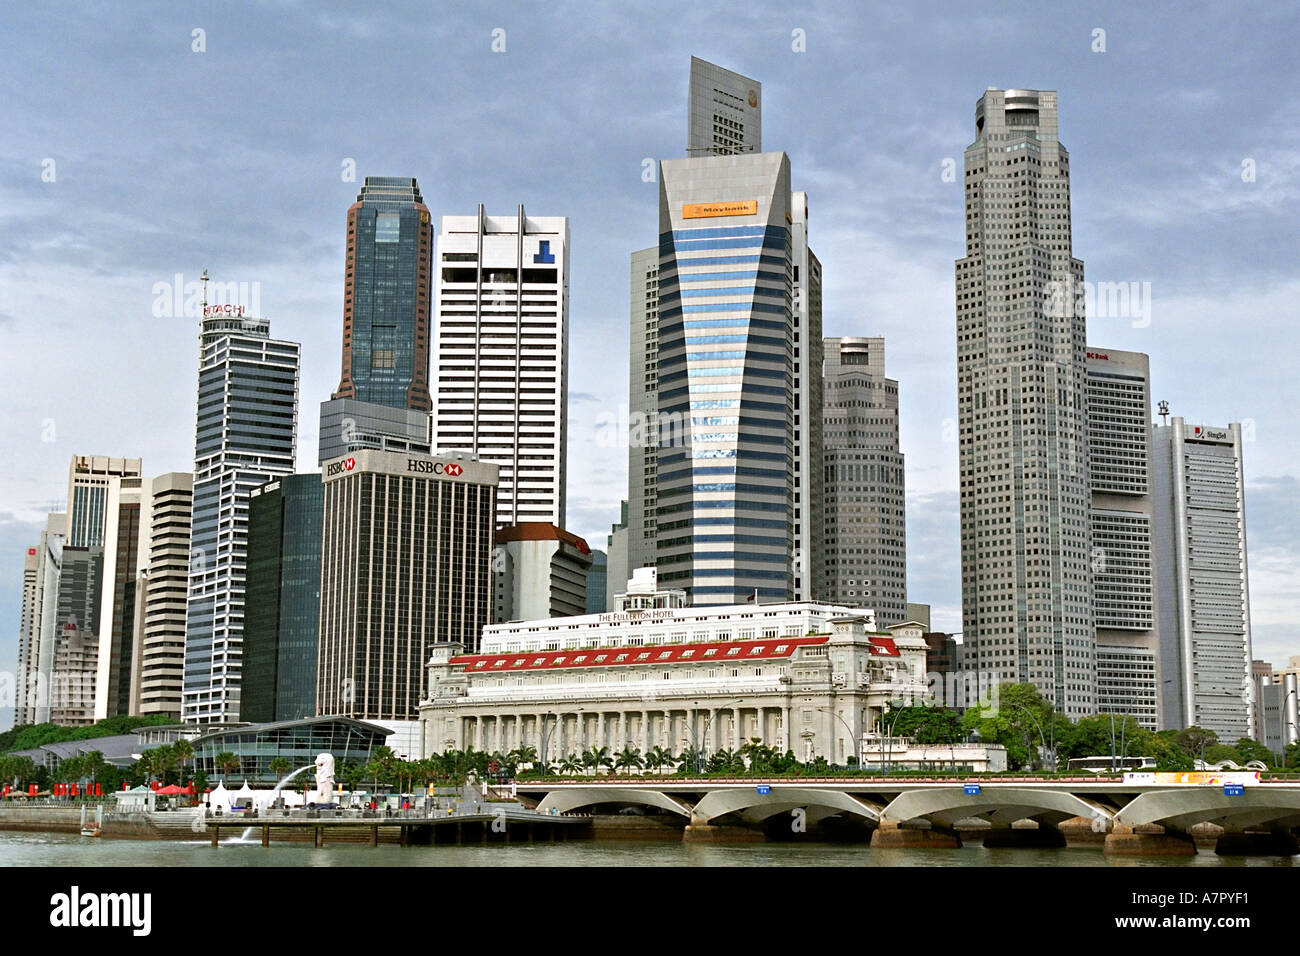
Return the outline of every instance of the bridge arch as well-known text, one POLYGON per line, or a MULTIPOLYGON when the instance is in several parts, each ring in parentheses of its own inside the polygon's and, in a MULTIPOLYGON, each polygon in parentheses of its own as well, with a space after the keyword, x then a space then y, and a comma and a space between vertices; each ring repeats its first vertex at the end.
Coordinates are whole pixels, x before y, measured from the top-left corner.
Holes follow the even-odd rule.
POLYGON ((772 784, 768 794, 759 794, 755 787, 733 788, 711 791, 699 801, 692 813, 692 824, 707 824, 730 813, 737 813, 748 823, 757 823, 771 816, 797 808, 809 808, 812 822, 837 813, 846 813, 863 818, 873 824, 879 822, 880 816, 876 808, 860 799, 840 790, 794 787, 772 784))
POLYGON ((888 804, 880 814, 882 822, 900 824, 908 820, 924 818, 947 828, 959 820, 974 817, 986 817, 996 825, 1009 825, 1017 820, 1029 818, 1053 825, 1074 817, 1113 819, 1115 811, 1064 790, 1009 787, 983 788, 979 794, 967 794, 961 786, 904 791, 888 804))
POLYGON ((1115 822, 1132 826, 1155 824, 1184 829, 1199 823, 1209 823, 1236 828, 1264 825, 1279 828, 1292 828, 1300 826, 1300 791, 1275 789, 1267 785, 1246 787, 1240 796, 1227 796, 1222 787, 1196 786, 1145 792, 1126 805, 1115 817, 1115 822))
POLYGON ((685 817, 691 817, 691 808, 689 804, 670 795, 654 789, 594 787, 565 787, 552 790, 542 799, 537 808, 541 813, 548 813, 553 809, 562 814, 600 804, 613 804, 654 806, 685 817))

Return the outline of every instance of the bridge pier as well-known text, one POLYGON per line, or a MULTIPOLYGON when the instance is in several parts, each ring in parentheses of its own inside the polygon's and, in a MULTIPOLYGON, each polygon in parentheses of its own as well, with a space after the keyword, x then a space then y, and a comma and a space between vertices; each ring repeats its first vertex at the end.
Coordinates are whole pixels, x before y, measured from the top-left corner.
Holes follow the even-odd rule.
POLYGON ((1194 856, 1197 852, 1194 840, 1188 833, 1166 828, 1162 831, 1155 827, 1139 832, 1132 826, 1115 823, 1105 841, 1104 852, 1109 855, 1194 856))
POLYGON ((739 826, 713 825, 701 822, 693 821, 684 828, 682 838, 684 842, 701 842, 708 843, 731 842, 766 842, 766 835, 761 831, 739 826))
POLYGON ((1215 844, 1215 854, 1222 856, 1289 856, 1300 854, 1300 841, 1292 831, 1285 829, 1272 830, 1265 832, 1247 832, 1240 829, 1226 828, 1215 844))
POLYGON ((213 826, 211 828, 211 845, 214 849, 218 847, 220 827, 213 826))
POLYGON ((318 825, 314 827, 314 845, 317 849, 323 847, 324 843, 324 828, 318 825))
POLYGON ((992 828, 985 833, 983 844, 985 848, 1063 848, 1067 846, 1067 841, 1063 832, 1057 827, 1040 821, 1036 828, 1022 827, 1015 827, 1009 824, 993 824, 992 828))
POLYGON ((881 820, 872 835, 870 844, 872 848, 900 848, 954 849, 962 847, 962 841, 956 831, 951 829, 937 828, 932 825, 929 829, 905 828, 894 822, 881 820))
POLYGON ((268 847, 270 840, 270 825, 263 825, 261 828, 261 846, 268 847))

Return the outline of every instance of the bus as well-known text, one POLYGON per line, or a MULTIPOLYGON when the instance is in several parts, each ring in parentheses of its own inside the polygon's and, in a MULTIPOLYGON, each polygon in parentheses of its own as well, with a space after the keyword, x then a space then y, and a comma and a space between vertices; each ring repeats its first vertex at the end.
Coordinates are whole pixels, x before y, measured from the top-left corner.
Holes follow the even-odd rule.
POLYGON ((1100 774, 1113 772, 1154 770, 1157 764, 1154 757, 1122 757, 1107 755, 1073 758, 1068 761, 1068 770, 1073 771, 1090 772, 1100 774))

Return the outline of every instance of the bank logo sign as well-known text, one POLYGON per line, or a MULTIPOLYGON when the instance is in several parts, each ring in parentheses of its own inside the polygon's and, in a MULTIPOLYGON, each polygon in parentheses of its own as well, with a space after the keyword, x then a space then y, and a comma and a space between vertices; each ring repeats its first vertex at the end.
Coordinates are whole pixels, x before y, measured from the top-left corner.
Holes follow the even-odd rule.
POLYGON ((326 466, 325 477, 331 477, 343 473, 352 471, 355 467, 355 458, 349 457, 340 461, 332 462, 326 466))
POLYGON ((448 463, 419 459, 408 459, 407 468, 408 472, 424 474, 444 475, 451 477, 459 477, 463 472, 463 468, 460 464, 453 462, 448 463))
POLYGON ((685 204, 682 208, 682 218, 687 219, 710 218, 747 215, 755 215, 758 211, 758 204, 756 200, 730 202, 685 204))

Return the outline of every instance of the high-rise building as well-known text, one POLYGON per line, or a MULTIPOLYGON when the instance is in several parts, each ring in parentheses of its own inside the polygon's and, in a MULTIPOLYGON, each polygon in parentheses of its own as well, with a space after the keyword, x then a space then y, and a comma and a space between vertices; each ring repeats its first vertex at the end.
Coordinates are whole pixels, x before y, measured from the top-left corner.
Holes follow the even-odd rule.
POLYGON ((1239 424, 1217 427, 1187 424, 1178 416, 1153 430, 1153 488, 1155 524, 1157 618, 1162 669, 1162 728, 1178 729, 1193 725, 1215 731, 1221 740, 1235 741, 1254 732, 1253 685, 1241 429, 1239 424))
POLYGON ((366 448, 421 453, 430 452, 430 315, 432 296, 432 223, 415 178, 367 177, 356 202, 348 210, 344 295, 342 369, 339 388, 320 408, 318 463, 366 448))
POLYGON ((62 726, 86 726, 95 722, 95 698, 99 645, 100 583, 103 577, 103 545, 83 547, 64 545, 59 564, 49 721, 62 726))
POLYGON ((796 601, 827 600, 823 509, 825 504, 824 493, 822 287, 821 263, 808 246, 808 198, 805 192, 794 192, 791 202, 791 236, 794 322, 793 337, 794 412, 793 481, 794 562, 793 569, 793 596, 796 601))
POLYGON ((324 488, 316 713, 371 720, 393 730, 395 752, 415 755, 414 723, 424 688, 422 675, 434 644, 451 641, 473 648, 492 615, 491 565, 495 530, 497 465, 449 456, 412 456, 368 450, 326 463, 322 477, 324 488))
POLYGON ((334 396, 388 407, 429 411, 431 407, 428 382, 430 346, 429 323, 431 299, 432 223, 415 178, 367 177, 355 203, 349 208, 345 276, 342 376, 334 396))
POLYGON ((514 217, 489 217, 480 205, 476 216, 442 217, 438 241, 436 408, 433 445, 438 452, 462 452, 499 467, 497 527, 540 521, 564 527, 567 439, 569 229, 567 217, 526 217, 522 204, 514 217))
POLYGON ((661 582, 687 591, 694 605, 742 603, 766 598, 787 601, 793 592, 794 510, 794 330, 790 166, 785 153, 745 153, 663 161, 660 165, 660 244, 657 376, 659 436, 657 463, 656 562, 661 582))
POLYGON ((989 89, 976 105, 976 138, 964 153, 966 256, 956 262, 958 390, 964 657, 977 682, 1030 682, 1060 711, 1073 718, 1096 713, 1096 642, 1090 562, 1091 539, 1085 380, 1085 316, 1074 300, 1083 278, 1083 263, 1072 255, 1068 153, 1058 140, 1057 94, 1053 91, 989 89))
POLYGON ((27 692, 35 672, 36 649, 39 641, 39 624, 40 620, 38 578, 40 566, 40 553, 38 547, 28 547, 25 554, 21 600, 13 726, 22 726, 31 722, 30 718, 27 692))
POLYGON ((129 712, 133 715, 164 715, 176 718, 181 716, 185 658, 186 616, 189 583, 193 477, 190 473, 172 472, 153 477, 142 500, 140 555, 142 566, 136 591, 135 636, 132 649, 129 712))
POLYGON ((761 84, 755 80, 692 56, 690 67, 687 156, 718 155, 761 152, 761 84))
POLYGON ((250 491, 249 510, 246 605, 244 627, 244 668, 259 677, 242 688, 240 720, 255 723, 294 720, 315 716, 316 673, 319 632, 323 497, 321 474, 286 475, 250 491))
POLYGON ((608 553, 599 549, 592 549, 592 564, 587 574, 586 585, 586 603, 583 613, 604 613, 608 597, 608 553))
POLYGON ((529 522, 499 529, 495 534, 496 550, 493 557, 494 585, 494 604, 493 623, 586 614, 588 574, 593 564, 592 551, 584 539, 546 522, 529 522))
POLYGON ((1285 749, 1300 740, 1300 657, 1292 656, 1287 667, 1276 670, 1263 662, 1253 662, 1257 671, 1262 663, 1264 672, 1257 678, 1256 707, 1258 732, 1253 738, 1262 743, 1278 756, 1284 755, 1285 749))
POLYGON ((904 459, 899 446, 899 382, 886 377, 884 338, 825 338, 822 416, 825 498, 823 544, 826 573, 825 601, 874 609, 877 621, 886 626, 907 622, 906 537, 904 459))
POLYGON ((629 563, 630 538, 629 525, 629 502, 625 500, 620 504, 621 520, 612 525, 610 533, 607 537, 607 560, 605 600, 602 610, 613 611, 615 595, 619 585, 629 579, 631 575, 629 563))
POLYGON ((1150 482, 1150 452, 1151 414, 1149 358, 1146 354, 1089 346, 1087 353, 1087 405, 1091 488, 1092 566, 1097 648, 1097 712, 1133 715, 1146 729, 1158 729, 1160 684, 1155 599, 1154 506, 1150 482))
POLYGON ((59 636, 58 593, 62 550, 67 530, 67 513, 48 513, 37 551, 37 568, 32 606, 35 617, 31 625, 33 646, 29 652, 23 690, 26 698, 24 710, 28 723, 45 723, 50 721, 56 645, 59 636))
POLYGON ((268 319, 241 316, 236 328, 205 314, 201 335, 193 496, 192 555, 187 612, 183 714, 186 722, 226 722, 239 719, 249 492, 273 478, 294 472, 300 345, 271 338, 268 319))
MULTIPOLYGON (((627 530, 627 562, 621 573, 625 579, 632 568, 654 566, 656 558, 656 524, 659 441, 658 390, 658 347, 659 247, 635 251, 631 257, 630 282, 630 344, 628 440, 629 452, 629 482, 627 510, 624 520, 627 530)), ((666 435, 671 438, 681 435, 666 427, 666 435)))

